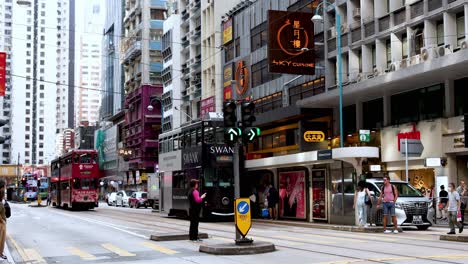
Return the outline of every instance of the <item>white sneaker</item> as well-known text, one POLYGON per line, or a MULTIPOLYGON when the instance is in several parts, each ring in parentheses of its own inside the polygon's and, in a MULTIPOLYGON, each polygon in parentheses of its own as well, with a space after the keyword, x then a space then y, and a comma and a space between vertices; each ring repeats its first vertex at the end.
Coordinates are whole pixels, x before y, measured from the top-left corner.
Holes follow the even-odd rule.
POLYGON ((385 234, 389 234, 393 232, 389 230, 385 230, 384 232, 385 234))
POLYGON ((365 224, 364 227, 366 227, 366 228, 370 226, 369 224, 365 224))
POLYGON ((398 234, 400 232, 397 230, 393 230, 394 235, 395 234, 398 234))

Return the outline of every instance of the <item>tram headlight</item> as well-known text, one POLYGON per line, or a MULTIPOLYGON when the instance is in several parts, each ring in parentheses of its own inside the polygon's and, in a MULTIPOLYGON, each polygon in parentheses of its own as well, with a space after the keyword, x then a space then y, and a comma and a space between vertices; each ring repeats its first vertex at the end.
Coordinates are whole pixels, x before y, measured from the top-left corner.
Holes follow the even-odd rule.
POLYGON ((223 197, 221 201, 224 206, 225 206, 229 205, 230 201, 231 200, 227 197, 223 197))

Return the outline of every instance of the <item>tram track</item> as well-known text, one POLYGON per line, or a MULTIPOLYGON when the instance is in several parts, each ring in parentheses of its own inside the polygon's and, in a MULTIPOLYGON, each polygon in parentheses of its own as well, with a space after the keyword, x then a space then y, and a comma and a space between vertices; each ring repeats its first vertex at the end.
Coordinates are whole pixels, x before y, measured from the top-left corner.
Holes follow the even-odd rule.
MULTIPOLYGON (((151 214, 144 214, 134 211, 130 218, 128 212, 107 209, 103 209, 101 214, 98 209, 97 214, 85 214, 90 216, 92 215, 114 219, 126 222, 136 223, 145 226, 154 227, 171 231, 179 231, 186 232, 189 226, 188 223, 180 221, 170 221, 161 217, 155 221, 147 220, 151 214)), ((278 247, 299 251, 313 253, 345 258, 353 260, 353 262, 364 261, 375 263, 392 263, 384 261, 387 259, 407 259, 431 261, 441 263, 450 263, 457 264, 462 263, 448 260, 439 260, 434 257, 419 257, 403 254, 385 252, 386 257, 383 257, 379 260, 368 258, 355 257, 350 254, 343 254, 327 251, 321 251, 293 246, 283 245, 292 242, 305 242, 292 239, 284 239, 285 243, 278 240, 278 247)), ((345 250, 353 251, 357 251, 358 255, 364 253, 382 254, 384 252, 380 251, 339 245, 328 245, 310 240, 306 244, 325 247, 338 252, 345 250)), ((208 231, 216 232, 215 236, 224 239, 232 239, 232 231, 213 227, 206 227, 200 226, 201 231, 208 231)), ((363 239, 372 242, 386 243, 390 244, 395 242, 384 241, 376 239, 364 238, 354 238, 357 239, 363 239)), ((442 247, 433 245, 429 247, 434 248, 448 250, 459 250, 452 247, 442 247)), ((266 237, 263 235, 252 235, 260 240, 265 239, 275 239, 275 237, 266 237)), ((337 235, 326 234, 329 237, 338 239, 343 237, 337 235)), ((419 246, 412 243, 397 243, 412 246, 419 246)), ((296 234, 304 234, 293 230, 288 232, 296 234)), ((434 244, 437 241, 425 240, 425 242, 434 244)), ((306 233, 305 235, 316 235, 312 233, 306 233)), ((347 239, 352 240, 352 237, 347 237, 347 239)))

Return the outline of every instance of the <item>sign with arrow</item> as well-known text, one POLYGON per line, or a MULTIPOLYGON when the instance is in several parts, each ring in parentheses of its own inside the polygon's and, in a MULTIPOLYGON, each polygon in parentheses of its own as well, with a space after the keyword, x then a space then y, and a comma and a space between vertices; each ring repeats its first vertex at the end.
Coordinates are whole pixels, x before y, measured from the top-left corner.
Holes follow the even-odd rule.
POLYGON ((250 199, 248 198, 239 198, 235 200, 235 222, 236 228, 243 237, 245 237, 249 231, 251 227, 251 218, 250 199))
POLYGON ((234 127, 229 127, 225 129, 225 139, 226 143, 235 143, 239 137, 240 138, 242 136, 242 132, 240 128, 234 127))
POLYGON ((419 139, 404 139, 400 141, 400 151, 402 155, 406 155, 406 148, 407 150, 408 157, 420 157, 424 149, 424 147, 419 139), (405 145, 407 141, 407 149, 405 145))
POLYGON ((249 127, 244 129, 244 137, 245 141, 249 142, 253 142, 255 138, 259 137, 261 133, 261 132, 260 128, 256 127, 249 127))

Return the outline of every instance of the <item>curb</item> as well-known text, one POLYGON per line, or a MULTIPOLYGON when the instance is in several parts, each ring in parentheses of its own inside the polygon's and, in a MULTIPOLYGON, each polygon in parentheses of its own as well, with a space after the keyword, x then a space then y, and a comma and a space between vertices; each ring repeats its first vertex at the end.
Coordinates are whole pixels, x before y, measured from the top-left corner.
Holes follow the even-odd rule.
MULTIPOLYGON (((149 240, 158 241, 172 241, 189 240, 189 234, 185 233, 168 233, 164 234, 151 235, 149 240)), ((198 236, 199 239, 207 239, 209 238, 207 233, 199 233, 198 236)))
POLYGON ((459 242, 468 242, 468 236, 466 235, 440 235, 440 240, 450 241, 459 242))
POLYGON ((204 253, 216 255, 245 255, 260 254, 272 252, 276 251, 274 244, 265 242, 261 242, 255 243, 251 244, 245 245, 237 245, 234 243, 224 244, 206 245, 202 245, 199 247, 199 251, 204 253))
MULTIPOLYGON (((254 222, 268 224, 288 226, 302 227, 307 228, 311 228, 328 230, 343 231, 350 232, 373 233, 383 233, 383 227, 379 226, 380 227, 372 226, 368 227, 350 226, 344 226, 324 224, 309 223, 301 222, 297 222, 287 221, 289 222, 278 221, 262 220, 256 219, 252 221, 254 222)), ((397 228, 400 233, 404 230, 400 227, 397 228)))

